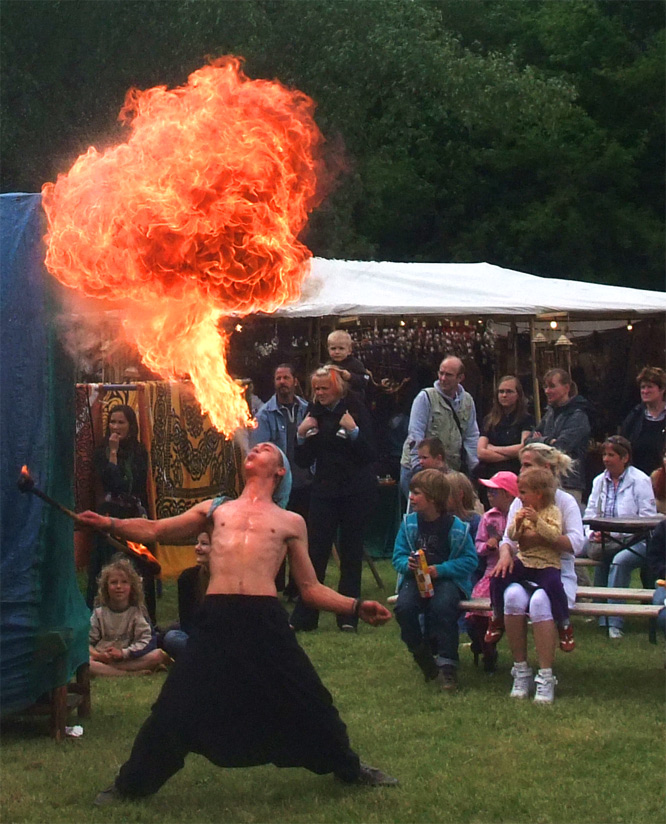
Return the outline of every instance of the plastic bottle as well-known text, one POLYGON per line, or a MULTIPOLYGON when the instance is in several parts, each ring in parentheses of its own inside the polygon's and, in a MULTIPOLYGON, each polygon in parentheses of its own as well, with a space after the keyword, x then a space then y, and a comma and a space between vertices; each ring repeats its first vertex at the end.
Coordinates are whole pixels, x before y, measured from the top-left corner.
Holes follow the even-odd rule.
POLYGON ((434 589, 430 575, 428 571, 428 565, 425 553, 423 549, 419 549, 413 553, 417 561, 417 568, 415 571, 415 576, 419 592, 422 598, 431 598, 434 594, 434 589))

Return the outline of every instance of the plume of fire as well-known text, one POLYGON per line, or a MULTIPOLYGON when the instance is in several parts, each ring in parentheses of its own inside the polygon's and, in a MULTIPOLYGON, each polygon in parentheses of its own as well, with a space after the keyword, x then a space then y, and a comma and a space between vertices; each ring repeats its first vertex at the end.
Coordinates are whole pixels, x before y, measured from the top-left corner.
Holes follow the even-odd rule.
POLYGON ((224 57, 193 73, 185 86, 169 90, 165 86, 129 91, 119 117, 132 131, 127 142, 101 153, 92 147, 78 158, 69 172, 41 189, 48 222, 46 266, 62 283, 89 296, 120 303, 124 309, 123 331, 137 347, 145 364, 169 380, 190 375, 198 400, 216 428, 228 435, 249 420, 242 389, 228 375, 225 359, 227 339, 218 327, 222 316, 272 311, 298 298, 311 253, 297 238, 317 202, 318 151, 324 141, 313 119, 314 102, 304 94, 273 81, 251 80, 242 72, 238 58, 224 57))

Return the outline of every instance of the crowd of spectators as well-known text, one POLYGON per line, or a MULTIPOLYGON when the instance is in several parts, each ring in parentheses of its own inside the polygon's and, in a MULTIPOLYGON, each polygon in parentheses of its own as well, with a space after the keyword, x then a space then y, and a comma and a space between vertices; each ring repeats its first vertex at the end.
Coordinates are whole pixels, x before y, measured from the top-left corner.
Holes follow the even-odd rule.
MULTIPOLYGON (((494 672, 497 659, 496 641, 505 633, 513 659, 511 696, 524 699, 536 686, 535 701, 551 703, 557 682, 552 669, 557 642, 567 652, 575 646, 567 609, 575 603, 576 581, 574 554, 602 561, 595 571, 595 586, 627 587, 635 567, 663 576, 663 529, 655 531, 656 546, 645 543, 622 550, 622 534, 603 535, 583 527, 583 517, 644 517, 665 511, 666 372, 648 366, 637 375, 641 400, 620 426, 621 435, 610 435, 602 445, 603 472, 589 482, 586 476, 591 409, 566 370, 552 368, 542 378, 548 405, 538 424, 530 414, 521 382, 513 374, 501 377, 490 412, 480 420, 473 396, 464 388, 465 368, 461 358, 445 355, 433 385, 417 392, 405 421, 399 463, 394 472, 405 516, 396 540, 393 562, 398 575, 397 617, 405 644, 427 679, 437 679, 444 690, 456 689, 460 626, 470 634, 475 661, 481 654, 485 670, 494 672), (465 624, 459 622, 458 602, 473 593, 475 597, 492 596, 494 613, 468 615, 465 624), (432 584, 432 595, 425 603, 416 585, 419 549, 432 584), (527 660, 527 619, 533 630, 538 668, 536 678, 527 660)), ((339 593, 360 598, 365 529, 378 497, 379 443, 396 442, 397 425, 379 433, 372 394, 378 385, 353 352, 350 334, 337 329, 328 338, 329 360, 310 375, 311 400, 301 390, 294 366, 284 362, 273 371, 274 393, 263 405, 253 394, 251 411, 257 426, 248 433, 250 447, 267 440, 280 448, 293 468, 293 483, 287 506, 306 520, 310 555, 318 578, 323 584, 332 552, 339 558, 339 593)), ((135 517, 145 511, 146 455, 136 436, 136 419, 130 407, 116 407, 110 414, 107 434, 96 460, 103 496, 98 511, 118 518, 135 517)), ((184 572, 179 583, 180 626, 173 627, 159 641, 176 658, 187 642, 189 623, 205 590, 207 535, 199 536, 197 566, 184 572)), ((295 603, 289 622, 295 632, 317 630, 319 613, 302 602, 283 565, 275 586, 295 603)), ((101 540, 92 557, 88 587, 91 607, 99 573, 110 553, 101 540)), ((144 573, 149 619, 155 624, 154 585, 144 573)), ((353 634, 357 629, 356 617, 338 616, 338 629, 353 634)), ((622 638, 622 619, 610 617, 607 624, 610 638, 622 638)))

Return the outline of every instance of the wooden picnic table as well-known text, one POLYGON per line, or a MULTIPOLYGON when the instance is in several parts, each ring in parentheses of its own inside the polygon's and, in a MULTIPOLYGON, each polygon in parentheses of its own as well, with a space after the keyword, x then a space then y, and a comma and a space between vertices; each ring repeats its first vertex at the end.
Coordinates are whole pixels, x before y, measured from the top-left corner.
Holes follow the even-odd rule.
POLYGON ((614 555, 621 551, 627 549, 637 555, 639 555, 631 548, 644 540, 647 540, 651 532, 666 516, 660 515, 630 518, 626 517, 610 517, 596 516, 582 520, 594 530, 601 533, 601 540, 602 550, 604 554, 612 552, 614 555), (628 536, 626 538, 616 537, 610 538, 610 533, 623 534, 628 536), (606 542, 611 539, 613 546, 607 548, 606 542))

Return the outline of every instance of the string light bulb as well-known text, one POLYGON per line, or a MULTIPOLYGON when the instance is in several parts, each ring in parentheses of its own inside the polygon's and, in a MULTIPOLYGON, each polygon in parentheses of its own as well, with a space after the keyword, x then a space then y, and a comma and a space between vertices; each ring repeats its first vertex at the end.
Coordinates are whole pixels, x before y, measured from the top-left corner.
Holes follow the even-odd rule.
POLYGON ((555 320, 551 320, 550 323, 550 327, 552 330, 556 330, 558 327, 558 322, 555 320))
POLYGON ((239 323, 235 325, 235 331, 237 332, 241 332, 243 327, 241 327, 243 326, 239 323))
POLYGON ((633 325, 630 319, 629 321, 628 319, 626 327, 627 331, 632 331, 633 329, 633 325))

